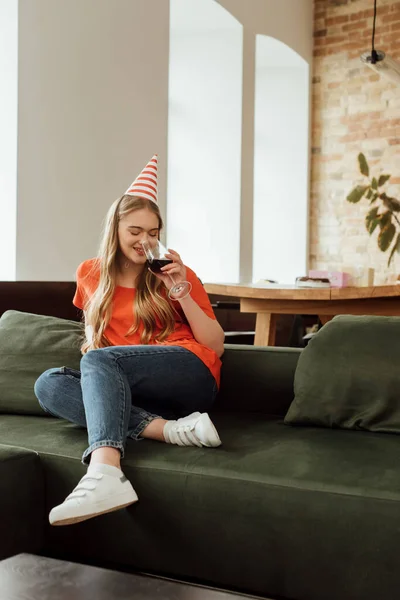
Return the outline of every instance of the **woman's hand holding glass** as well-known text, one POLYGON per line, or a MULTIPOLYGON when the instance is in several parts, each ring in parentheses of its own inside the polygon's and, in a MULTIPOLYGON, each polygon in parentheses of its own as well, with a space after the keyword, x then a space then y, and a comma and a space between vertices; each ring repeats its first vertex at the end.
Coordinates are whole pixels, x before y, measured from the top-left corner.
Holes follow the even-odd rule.
POLYGON ((181 299, 185 298, 190 294, 192 287, 191 283, 186 280, 187 275, 186 268, 181 259, 180 255, 176 252, 172 250, 167 250, 158 239, 150 242, 145 241, 141 243, 147 259, 149 269, 160 279, 161 279, 169 291, 169 297, 173 299, 181 299))

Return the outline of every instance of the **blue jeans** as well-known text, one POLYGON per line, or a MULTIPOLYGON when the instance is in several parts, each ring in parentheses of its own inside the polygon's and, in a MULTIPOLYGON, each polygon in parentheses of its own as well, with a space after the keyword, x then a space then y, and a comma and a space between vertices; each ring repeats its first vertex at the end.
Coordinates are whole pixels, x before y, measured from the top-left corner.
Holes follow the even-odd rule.
POLYGON ((185 349, 177 346, 142 346, 109 347, 90 351, 81 358, 81 372, 65 367, 48 369, 35 382, 35 393, 42 408, 53 416, 62 418, 88 429, 89 446, 83 455, 82 461, 88 464, 90 454, 97 448, 106 446, 119 449, 123 458, 126 438, 138 440, 148 424, 156 418, 170 419, 185 416, 195 411, 206 412, 212 407, 217 391, 217 385, 210 371, 197 356, 185 349))

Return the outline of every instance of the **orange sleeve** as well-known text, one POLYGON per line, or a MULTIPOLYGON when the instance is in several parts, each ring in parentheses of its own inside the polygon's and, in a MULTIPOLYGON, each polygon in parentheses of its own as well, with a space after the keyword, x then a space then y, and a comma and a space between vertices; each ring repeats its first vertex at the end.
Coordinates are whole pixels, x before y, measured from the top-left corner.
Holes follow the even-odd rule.
POLYGON ((187 277, 188 281, 192 284, 192 288, 191 295, 192 297, 200 307, 206 315, 212 319, 216 320, 216 318, 212 307, 207 293, 203 285, 197 275, 190 269, 186 266, 187 272, 187 277))
POLYGON ((95 286, 93 290, 93 279, 92 275, 94 270, 94 259, 93 259, 82 262, 78 267, 76 273, 76 291, 72 302, 78 309, 84 310, 85 305, 95 289, 95 286))
POLYGON ((83 294, 77 283, 75 294, 72 301, 75 306, 80 309, 83 310, 84 307, 83 294))

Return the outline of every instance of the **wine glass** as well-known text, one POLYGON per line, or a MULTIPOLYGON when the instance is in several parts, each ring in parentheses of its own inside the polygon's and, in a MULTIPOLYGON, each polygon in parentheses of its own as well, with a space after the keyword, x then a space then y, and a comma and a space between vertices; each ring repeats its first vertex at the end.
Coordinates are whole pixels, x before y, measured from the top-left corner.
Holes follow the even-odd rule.
MULTIPOLYGON (((152 242, 144 241, 140 242, 146 257, 149 269, 154 273, 164 273, 160 270, 168 264, 172 264, 173 260, 167 258, 166 255, 168 251, 157 238, 152 242)), ((190 293, 192 289, 191 283, 187 281, 176 283, 173 277, 168 274, 174 286, 169 290, 168 294, 171 299, 182 299, 187 297, 190 293)))

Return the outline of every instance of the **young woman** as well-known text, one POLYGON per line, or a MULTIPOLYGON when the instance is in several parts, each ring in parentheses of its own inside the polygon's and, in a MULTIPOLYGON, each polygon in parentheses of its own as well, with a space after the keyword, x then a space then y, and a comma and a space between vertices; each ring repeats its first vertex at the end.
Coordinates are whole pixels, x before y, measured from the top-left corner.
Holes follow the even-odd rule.
POLYGON ((73 303, 85 312, 85 338, 82 348, 81 371, 76 371, 65 367, 50 369, 41 375, 35 385, 35 392, 41 406, 48 413, 87 428, 89 445, 83 456, 83 462, 89 465, 88 471, 65 501, 50 512, 49 519, 52 525, 71 524, 130 505, 138 500, 135 490, 120 469, 126 440, 146 438, 183 446, 215 447, 221 444, 218 434, 206 411, 212 406, 218 389, 224 334, 214 315, 207 295, 197 276, 183 264, 179 254, 170 249, 168 257, 172 261, 157 276, 148 269, 141 242, 154 242, 159 236, 163 224, 157 203, 157 159, 156 155, 123 196, 113 204, 107 216, 99 257, 83 262, 77 269, 77 288, 73 303), (178 283, 187 280, 193 285, 190 296, 169 300, 168 292, 173 284, 169 275, 178 283))

